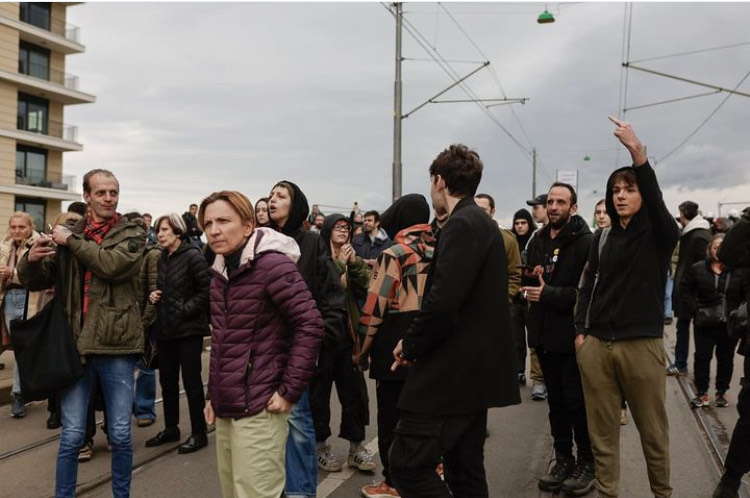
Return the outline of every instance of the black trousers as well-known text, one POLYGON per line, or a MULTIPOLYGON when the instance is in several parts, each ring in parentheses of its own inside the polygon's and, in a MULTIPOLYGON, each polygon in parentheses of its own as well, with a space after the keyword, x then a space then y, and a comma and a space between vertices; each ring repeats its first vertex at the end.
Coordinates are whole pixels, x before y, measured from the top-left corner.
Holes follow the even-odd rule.
POLYGON ((518 369, 518 373, 525 373, 525 369, 527 353, 527 336, 526 325, 528 322, 528 304, 526 300, 515 298, 510 306, 510 313, 511 325, 514 335, 518 369))
POLYGON ((400 395, 404 385, 404 381, 377 381, 376 386, 377 405, 378 443, 379 454, 383 468, 383 475, 387 484, 392 487, 395 487, 390 474, 390 465, 388 455, 389 450, 394 438, 394 431, 398 422, 400 413, 397 406, 400 395))
POLYGON ((318 365, 310 383, 310 402, 316 439, 319 443, 331 437, 330 420, 330 402, 332 387, 335 381, 336 388, 342 411, 339 437, 352 442, 362 442, 365 438, 365 426, 369 424, 369 414, 367 389, 363 372, 355 368, 352 359, 352 346, 338 351, 322 351, 319 358, 318 365))
POLYGON ((734 430, 725 462, 726 474, 730 477, 739 480, 742 476, 750 471, 750 356, 745 356, 744 361, 744 376, 742 380, 742 387, 738 397, 737 408, 739 414, 739 418, 734 430))
POLYGON ((487 410, 475 414, 449 417, 440 417, 402 412, 395 430, 395 436, 389 452, 390 470, 393 481, 402 498, 488 498, 488 489, 484 465, 484 446, 487 417, 487 410), (436 474, 436 468, 443 457, 445 482, 436 474))
POLYGON ((157 345, 160 383, 162 391, 165 428, 177 428, 179 424, 179 375, 181 370, 183 386, 187 396, 191 425, 191 430, 194 435, 206 434, 207 428, 203 412, 205 401, 202 379, 201 355, 203 340, 202 336, 192 336, 168 341, 158 341, 157 345))
POLYGON ((715 385, 717 393, 723 393, 728 390, 733 372, 735 350, 738 340, 728 335, 725 325, 719 327, 705 328, 694 327, 694 340, 695 344, 694 363, 695 386, 698 392, 708 392, 710 380, 710 364, 715 351, 717 366, 716 381, 715 385))
POLYGON ((537 349, 537 353, 545 380, 548 394, 549 418, 555 452, 567 455, 573 455, 573 441, 575 441, 579 458, 593 463, 593 454, 588 431, 583 389, 575 353, 551 353, 537 349))

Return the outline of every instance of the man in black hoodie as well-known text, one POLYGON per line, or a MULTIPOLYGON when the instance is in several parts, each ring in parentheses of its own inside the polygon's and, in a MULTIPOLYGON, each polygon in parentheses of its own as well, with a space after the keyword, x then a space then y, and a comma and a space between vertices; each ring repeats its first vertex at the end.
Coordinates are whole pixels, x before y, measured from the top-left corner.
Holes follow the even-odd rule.
POLYGON ((583 391, 574 348, 575 338, 574 311, 578 285, 591 245, 592 234, 585 220, 577 215, 577 196, 573 186, 556 181, 547 194, 547 212, 549 223, 532 239, 527 250, 527 264, 534 270, 526 270, 525 277, 536 279, 536 285, 522 287, 521 291, 530 303, 529 320, 529 344, 536 349, 546 383, 548 397, 550 426, 556 455, 555 465, 538 482, 540 489, 547 491, 562 490, 567 493, 585 494, 594 486, 594 461, 588 432, 583 391), (573 455, 573 440, 577 446, 578 462, 573 455))
POLYGON ((666 409, 666 354, 663 341, 664 292, 670 258, 679 237, 679 230, 664 202, 654 171, 648 162, 643 146, 629 124, 609 117, 617 127, 614 134, 631 154, 634 166, 617 169, 608 179, 605 205, 612 222, 611 230, 598 232, 592 243, 588 264, 583 276, 576 311, 576 350, 585 396, 589 432, 595 456, 598 489, 601 497, 618 497, 619 479, 619 440, 621 405, 624 395, 641 438, 652 492, 656 498, 671 497, 669 445, 669 427, 666 409))

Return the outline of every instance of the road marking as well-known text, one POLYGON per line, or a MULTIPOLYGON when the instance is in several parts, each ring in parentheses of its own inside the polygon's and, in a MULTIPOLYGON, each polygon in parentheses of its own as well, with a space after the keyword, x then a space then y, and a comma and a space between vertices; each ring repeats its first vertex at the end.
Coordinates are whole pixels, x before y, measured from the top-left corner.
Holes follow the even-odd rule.
MULTIPOLYGON (((359 471, 346 465, 341 472, 331 473, 317 486, 317 494, 318 498, 326 498, 347 480, 359 471)), ((376 437, 364 447, 374 456, 378 454, 378 438, 376 437)))

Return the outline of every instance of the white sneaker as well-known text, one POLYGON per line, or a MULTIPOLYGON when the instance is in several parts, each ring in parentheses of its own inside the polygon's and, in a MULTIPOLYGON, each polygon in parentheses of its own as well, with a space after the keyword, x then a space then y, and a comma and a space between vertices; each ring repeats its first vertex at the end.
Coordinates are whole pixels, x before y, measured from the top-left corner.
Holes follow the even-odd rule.
POLYGON ((376 470, 376 464, 371 453, 366 448, 361 448, 355 453, 351 453, 349 454, 347 463, 349 467, 356 468, 361 471, 370 472, 376 470))
POLYGON ((342 462, 332 453, 329 444, 317 450, 317 464, 319 469, 328 472, 340 472, 342 469, 342 462))

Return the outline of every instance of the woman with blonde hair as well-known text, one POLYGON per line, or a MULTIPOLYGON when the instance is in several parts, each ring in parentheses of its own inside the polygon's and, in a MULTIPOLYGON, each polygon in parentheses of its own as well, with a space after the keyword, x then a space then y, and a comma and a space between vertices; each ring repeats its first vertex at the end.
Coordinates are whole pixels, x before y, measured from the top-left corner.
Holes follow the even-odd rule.
MULTIPOLYGON (((2 301, 3 319, 1 324, 3 340, 3 347, 7 347, 10 336, 10 322, 15 319, 23 319, 27 296, 35 309, 27 311, 28 316, 32 316, 38 309, 38 299, 42 293, 35 293, 28 297, 28 291, 21 285, 16 272, 16 264, 28 249, 28 244, 34 242, 39 235, 35 230, 33 218, 27 213, 19 211, 12 214, 9 218, 7 236, 0 246, 0 301, 2 301)), ((14 367, 13 380, 11 392, 12 399, 11 416, 15 418, 23 418, 26 414, 25 405, 22 398, 21 385, 17 362, 14 367)))
POLYGON ((288 419, 292 404, 300 399, 313 373, 323 335, 323 321, 311 294, 295 263, 301 254, 295 240, 269 228, 255 228, 252 203, 242 194, 233 190, 211 193, 200 205, 198 218, 216 258, 211 271, 212 278, 210 295, 212 334, 209 379, 209 398, 204 411, 207 423, 216 423, 218 468, 223 497, 269 498, 281 496, 285 486, 285 450, 289 432, 288 419))

